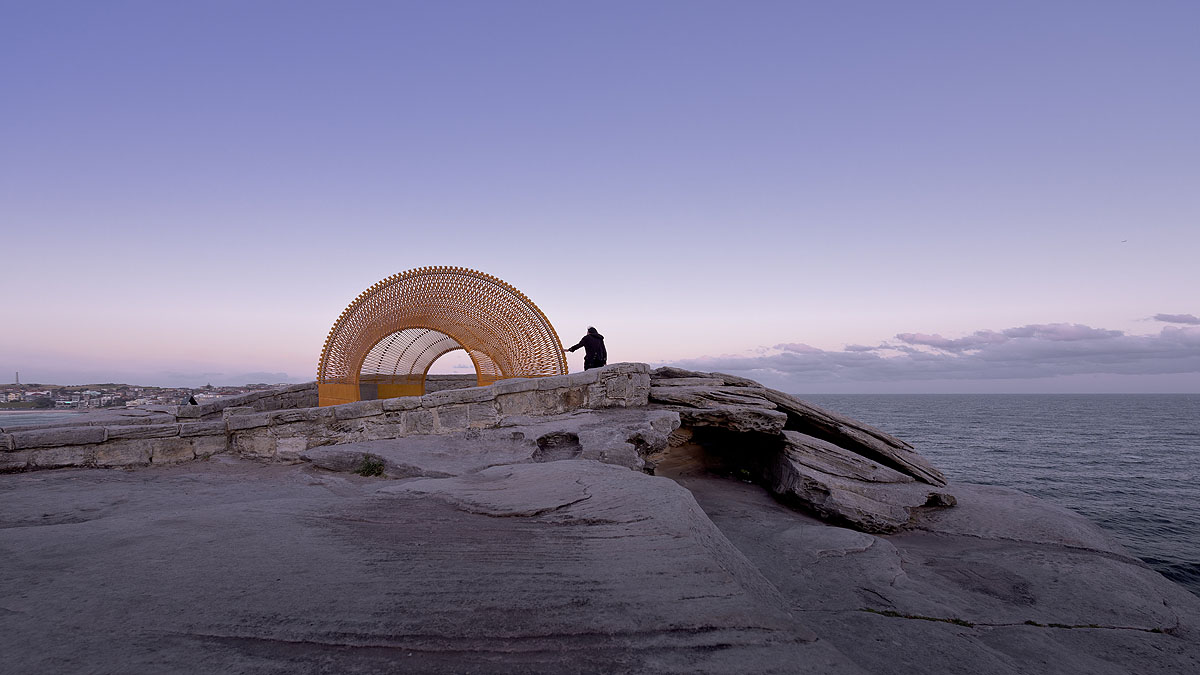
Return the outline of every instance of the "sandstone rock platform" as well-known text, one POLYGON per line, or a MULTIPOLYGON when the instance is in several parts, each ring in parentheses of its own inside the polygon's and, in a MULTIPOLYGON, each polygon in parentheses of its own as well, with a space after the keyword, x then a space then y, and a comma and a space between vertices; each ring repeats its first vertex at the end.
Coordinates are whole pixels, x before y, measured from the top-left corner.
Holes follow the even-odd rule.
POLYGON ((498 417, 494 427, 309 447, 288 461, 224 453, 186 463, 124 470, 72 468, 0 475, 0 651, 6 672, 473 673, 1173 673, 1200 672, 1200 599, 1152 571, 1084 518, 1013 490, 950 482, 899 439, 740 378, 660 369, 652 375, 649 406, 498 417))

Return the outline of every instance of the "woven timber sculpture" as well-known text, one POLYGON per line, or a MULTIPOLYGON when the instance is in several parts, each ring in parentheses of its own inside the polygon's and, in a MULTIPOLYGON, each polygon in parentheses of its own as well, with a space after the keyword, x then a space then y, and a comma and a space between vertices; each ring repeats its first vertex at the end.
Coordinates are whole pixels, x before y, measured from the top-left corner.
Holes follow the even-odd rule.
POLYGON ((323 348, 318 369, 319 405, 324 406, 361 400, 361 390, 374 388, 378 398, 424 394, 427 370, 441 355, 463 348, 474 362, 479 386, 501 379, 566 374, 567 366, 560 338, 544 314, 520 291, 496 277, 470 269, 455 267, 423 267, 387 277, 363 292, 344 310, 330 331, 323 348))

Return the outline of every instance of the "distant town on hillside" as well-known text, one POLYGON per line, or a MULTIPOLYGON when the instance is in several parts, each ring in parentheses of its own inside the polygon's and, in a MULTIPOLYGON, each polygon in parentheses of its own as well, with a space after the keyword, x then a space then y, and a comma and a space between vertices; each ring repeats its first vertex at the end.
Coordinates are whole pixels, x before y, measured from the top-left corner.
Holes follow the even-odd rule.
POLYGON ((218 386, 208 385, 196 388, 172 388, 111 383, 78 385, 28 384, 13 383, 0 386, 0 410, 85 409, 133 407, 145 405, 178 405, 186 403, 194 395, 198 404, 218 398, 254 391, 270 389, 285 385, 260 383, 237 386, 218 386))

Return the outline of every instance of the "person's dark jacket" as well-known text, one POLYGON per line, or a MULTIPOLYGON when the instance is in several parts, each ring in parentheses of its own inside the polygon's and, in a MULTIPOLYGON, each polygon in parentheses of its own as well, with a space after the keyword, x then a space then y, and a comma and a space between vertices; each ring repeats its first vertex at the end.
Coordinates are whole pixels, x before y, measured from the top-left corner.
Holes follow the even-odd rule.
POLYGON ((584 361, 585 369, 593 367, 599 367, 605 365, 607 360, 607 354, 604 342, 604 337, 593 328, 576 344, 567 350, 573 352, 582 347, 585 349, 585 357, 584 361))

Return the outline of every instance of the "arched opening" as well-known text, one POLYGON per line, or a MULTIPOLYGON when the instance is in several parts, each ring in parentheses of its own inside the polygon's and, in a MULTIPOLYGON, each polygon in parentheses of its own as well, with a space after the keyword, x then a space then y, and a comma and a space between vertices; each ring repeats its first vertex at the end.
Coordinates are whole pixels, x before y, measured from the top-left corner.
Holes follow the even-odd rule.
POLYGON ((434 365, 448 356, 449 363, 466 359, 478 385, 490 384, 498 378, 499 372, 492 358, 478 349, 470 349, 450 335, 432 328, 410 327, 393 332, 377 341, 366 354, 359 369, 359 400, 426 394, 426 381, 434 365))
POLYGON ((495 277, 464 268, 436 267, 416 269, 389 277, 364 292, 341 314, 326 340, 318 368, 319 405, 331 405, 367 399, 425 394, 430 366, 447 354, 462 349, 473 364, 477 385, 487 385, 504 378, 549 376, 568 372, 561 342, 544 314, 523 294, 495 277))

